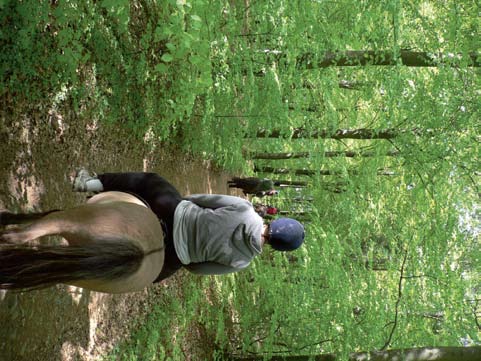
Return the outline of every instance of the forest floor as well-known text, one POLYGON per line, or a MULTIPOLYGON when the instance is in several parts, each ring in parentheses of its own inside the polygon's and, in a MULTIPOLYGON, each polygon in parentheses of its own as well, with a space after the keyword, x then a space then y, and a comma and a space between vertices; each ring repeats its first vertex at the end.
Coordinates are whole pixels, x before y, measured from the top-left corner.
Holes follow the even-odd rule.
MULTIPOLYGON (((90 119, 79 117, 74 112, 35 108, 29 111, 15 112, 20 107, 5 105, 0 112, 0 208, 15 211, 40 210, 69 207, 84 201, 85 195, 71 192, 71 180, 76 167, 84 166, 97 172, 114 171, 154 171, 166 177, 184 194, 201 193, 229 193, 226 183, 228 175, 213 168, 209 163, 188 157, 174 146, 164 147, 154 147, 146 142, 130 137, 128 131, 119 127, 101 126, 90 119)), ((139 293, 122 295, 108 295, 76 288, 63 286, 25 293, 0 292, 0 360, 54 361, 59 360, 98 360, 144 322, 154 304, 162 306, 162 295, 183 297, 181 284, 190 276, 182 270, 172 278, 139 293)), ((182 349, 187 359, 202 359, 212 346, 201 329, 193 329, 186 334, 192 339, 184 339, 182 349)))

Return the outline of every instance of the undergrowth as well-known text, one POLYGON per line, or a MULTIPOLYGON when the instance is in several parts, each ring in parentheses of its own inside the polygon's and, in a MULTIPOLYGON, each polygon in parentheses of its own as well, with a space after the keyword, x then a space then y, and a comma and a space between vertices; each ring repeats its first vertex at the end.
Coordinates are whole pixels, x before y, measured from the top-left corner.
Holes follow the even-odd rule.
POLYGON ((17 107, 21 104, 38 109, 49 109, 62 103, 75 110, 76 115, 94 117, 96 122, 118 125, 131 129, 133 135, 141 139, 148 133, 151 141, 178 143, 186 150, 232 168, 240 166, 225 157, 226 151, 231 152, 234 148, 220 149, 219 144, 224 144, 225 130, 220 123, 210 121, 218 96, 215 90, 211 58, 218 58, 217 64, 227 63, 213 39, 223 19, 213 15, 220 13, 220 4, 213 5, 206 1, 198 1, 194 4, 186 1, 170 0, 160 2, 143 0, 61 1, 0 1, 0 94, 5 104, 17 107))

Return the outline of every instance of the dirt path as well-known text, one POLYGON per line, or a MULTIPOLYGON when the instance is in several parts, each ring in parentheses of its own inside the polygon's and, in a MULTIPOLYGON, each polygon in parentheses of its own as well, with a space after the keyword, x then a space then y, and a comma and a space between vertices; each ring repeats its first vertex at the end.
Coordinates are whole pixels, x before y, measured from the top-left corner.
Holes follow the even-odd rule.
MULTIPOLYGON (((74 114, 59 114, 51 110, 36 110, 18 115, 3 109, 0 120, 0 209, 19 210, 58 208, 71 206, 83 201, 84 196, 71 192, 70 179, 76 166, 83 165, 100 172, 107 171, 154 171, 166 176, 183 194, 196 193, 229 193, 226 183, 227 175, 213 169, 209 164, 191 159, 172 149, 150 149, 144 144, 126 138, 128 132, 117 129, 98 127, 94 122, 79 118, 74 114)), ((137 325, 131 320, 136 319, 140 322, 148 313, 149 307, 165 293, 175 292, 176 287, 188 276, 182 271, 172 278, 139 294, 119 295, 107 295, 64 286, 27 293, 0 293, 0 360, 92 360, 97 359, 131 331, 137 325)))

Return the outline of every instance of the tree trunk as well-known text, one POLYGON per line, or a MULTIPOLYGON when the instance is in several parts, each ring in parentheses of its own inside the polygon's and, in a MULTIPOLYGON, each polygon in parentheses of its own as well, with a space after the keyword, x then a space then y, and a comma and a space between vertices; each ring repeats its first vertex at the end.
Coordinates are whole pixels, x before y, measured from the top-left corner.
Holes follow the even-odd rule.
POLYGON ((358 90, 364 87, 371 86, 373 85, 368 83, 370 82, 349 81, 347 80, 340 80, 338 84, 339 86, 339 88, 351 90, 358 90))
POLYGON ((311 214, 305 211, 279 211, 278 213, 281 215, 286 215, 299 216, 311 214))
POLYGON ((273 180, 275 186, 287 185, 300 186, 308 186, 309 184, 308 182, 304 181, 300 181, 282 180, 273 180))
POLYGON ((322 170, 297 169, 280 168, 268 167, 259 167, 255 166, 254 171, 257 173, 261 172, 265 173, 282 174, 288 174, 292 173, 296 175, 306 175, 311 176, 319 174, 320 175, 339 175, 343 173, 338 171, 322 170))
MULTIPOLYGON (((481 346, 475 346, 471 347, 431 347, 378 351, 358 353, 350 354, 349 361, 395 361, 402 360, 425 361, 477 361, 481 360, 481 346)), ((274 361, 341 361, 334 354, 325 354, 323 355, 284 356, 273 356, 269 358, 265 358, 262 356, 238 357, 228 356, 223 360, 230 361, 259 361, 263 360, 274 361)))
POLYGON ((296 197, 291 197, 287 198, 283 197, 278 197, 275 199, 279 199, 277 200, 282 201, 294 203, 310 203, 314 202, 314 198, 309 196, 294 196, 296 197))
MULTIPOLYGON (((268 130, 266 129, 259 129, 254 137, 261 138, 283 138, 298 139, 302 138, 343 139, 392 139, 404 132, 393 129, 376 130, 363 128, 355 129, 339 129, 334 131, 330 131, 326 129, 312 130, 308 130, 304 128, 296 128, 286 135, 279 129, 268 130)), ((418 133, 417 129, 412 132, 418 133)))
POLYGON ((277 187, 284 188, 307 188, 307 185, 302 185, 282 184, 277 187))
POLYGON ((367 65, 386 66, 395 66, 399 60, 402 65, 410 67, 436 67, 442 64, 446 65, 458 63, 467 57, 469 67, 481 67, 481 54, 471 53, 465 57, 461 54, 450 54, 423 52, 419 52, 407 50, 401 50, 397 59, 392 51, 347 51, 329 52, 325 53, 323 57, 319 58, 316 54, 310 53, 303 54, 298 57, 296 63, 298 69, 306 69, 325 68, 331 66, 363 66, 367 65))
MULTIPOLYGON (((280 168, 266 167, 261 167, 255 166, 254 172, 258 173, 260 172, 264 173, 283 174, 288 174, 292 173, 296 175, 305 175, 309 176, 318 175, 340 175, 343 173, 339 171, 323 170, 297 169, 280 168)), ((376 173, 379 175, 392 176, 397 175, 393 171, 387 170, 380 170, 376 173)), ((349 174, 354 175, 358 174, 357 170, 348 171, 349 174)))
MULTIPOLYGON (((339 80, 338 85, 339 88, 351 90, 358 90, 364 87, 373 86, 373 84, 369 82, 351 81, 343 79, 344 80, 339 80)), ((306 81, 301 84, 301 87, 308 89, 316 89, 316 87, 310 82, 306 81)), ((293 89, 297 89, 299 86, 295 83, 291 85, 292 90, 293 89)))
MULTIPOLYGON (((286 159, 309 158, 316 155, 311 152, 295 152, 291 153, 255 153, 251 155, 251 159, 268 159, 273 160, 286 159)), ((370 151, 326 151, 324 153, 324 157, 372 157, 377 155, 377 153, 370 151)), ((399 151, 390 151, 384 154, 380 154, 378 155, 391 156, 395 156, 399 155, 399 151)))

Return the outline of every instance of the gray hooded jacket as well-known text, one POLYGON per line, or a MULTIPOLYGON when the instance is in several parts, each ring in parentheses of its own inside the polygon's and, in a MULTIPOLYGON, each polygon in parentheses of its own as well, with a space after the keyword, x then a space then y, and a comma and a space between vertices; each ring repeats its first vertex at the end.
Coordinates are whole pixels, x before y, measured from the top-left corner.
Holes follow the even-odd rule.
POLYGON ((179 204, 175 211, 173 236, 176 253, 184 266, 192 272, 200 274, 220 274, 238 271, 248 266, 254 257, 261 253, 262 249, 261 235, 263 226, 262 218, 255 212, 251 203, 244 199, 237 197, 221 195, 200 195, 191 195, 179 204))

